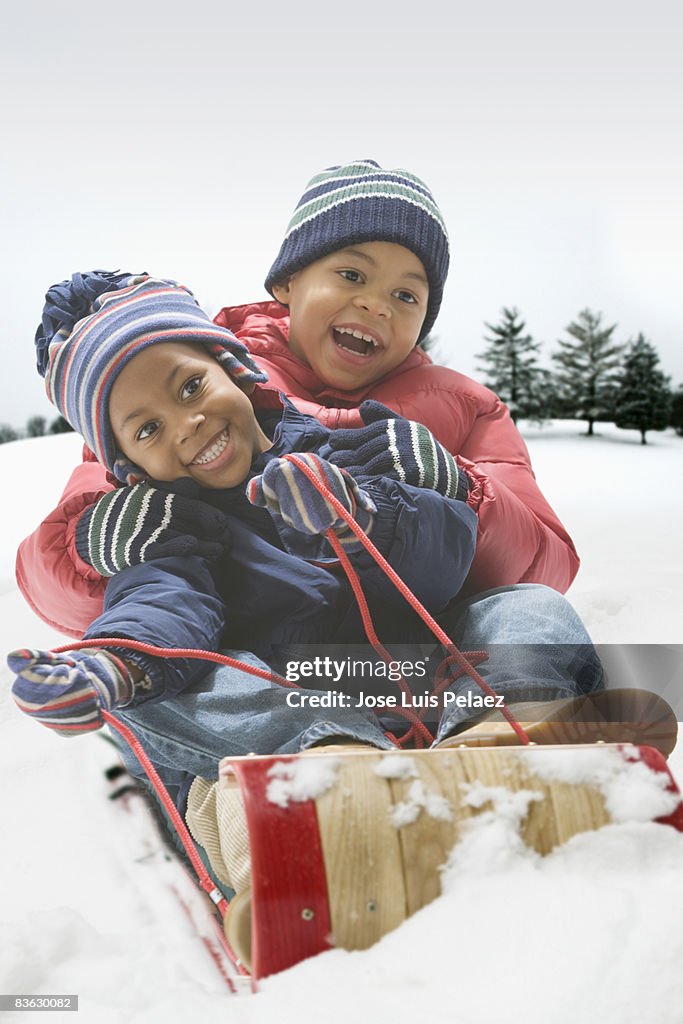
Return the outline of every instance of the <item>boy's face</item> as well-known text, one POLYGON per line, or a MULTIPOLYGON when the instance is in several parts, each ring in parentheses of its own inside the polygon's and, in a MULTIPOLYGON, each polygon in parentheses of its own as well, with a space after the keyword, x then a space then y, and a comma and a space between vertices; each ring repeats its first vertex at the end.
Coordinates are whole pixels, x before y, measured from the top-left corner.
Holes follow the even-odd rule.
POLYGON ((164 342, 149 346, 131 360, 120 373, 112 389, 109 404, 109 416, 115 438, 122 452, 152 478, 161 481, 171 481, 188 476, 206 488, 225 488, 237 485, 247 477, 254 454, 270 447, 271 443, 258 424, 249 398, 234 382, 210 353, 197 344, 164 342))
POLYGON ((385 242, 367 242, 337 251, 316 261, 273 289, 275 297, 290 308, 290 348, 299 359, 314 370, 325 383, 342 390, 353 390, 373 382, 400 364, 415 346, 427 311, 429 288, 423 265, 416 255, 399 244, 385 242))

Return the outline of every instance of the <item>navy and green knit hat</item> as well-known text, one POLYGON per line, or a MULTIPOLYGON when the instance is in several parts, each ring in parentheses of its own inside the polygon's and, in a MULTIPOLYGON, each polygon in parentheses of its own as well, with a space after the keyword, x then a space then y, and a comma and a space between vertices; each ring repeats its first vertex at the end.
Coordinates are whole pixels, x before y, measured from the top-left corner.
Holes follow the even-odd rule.
POLYGON ((245 346, 227 329, 217 326, 199 306, 189 290, 175 281, 117 272, 94 271, 79 274, 50 288, 46 295, 42 319, 35 336, 38 372, 45 378, 46 394, 63 416, 82 436, 99 461, 125 483, 145 477, 142 471, 127 460, 117 448, 109 420, 108 405, 111 390, 120 372, 133 357, 151 344, 171 341, 195 343, 205 346, 238 385, 247 385, 265 382, 267 378, 251 359, 245 346))
POLYGON ((377 241, 395 242, 410 250, 421 260, 427 275, 429 286, 428 308, 418 340, 425 338, 433 325, 439 310, 449 266, 449 241, 443 217, 429 189, 418 177, 402 169, 384 170, 373 160, 362 160, 348 165, 331 167, 311 179, 294 212, 278 255, 266 278, 265 287, 272 294, 273 287, 313 262, 338 250, 359 243, 377 241))

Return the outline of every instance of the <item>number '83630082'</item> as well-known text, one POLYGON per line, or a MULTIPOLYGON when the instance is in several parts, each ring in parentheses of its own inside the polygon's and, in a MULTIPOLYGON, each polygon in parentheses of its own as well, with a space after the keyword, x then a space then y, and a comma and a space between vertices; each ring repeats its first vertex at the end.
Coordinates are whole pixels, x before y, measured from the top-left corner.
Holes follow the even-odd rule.
POLYGON ((60 994, 13 994, 11 995, 0 995, 0 1010, 11 1010, 15 1011, 28 1010, 37 1010, 74 1011, 78 1010, 78 996, 70 994, 66 995, 60 994))

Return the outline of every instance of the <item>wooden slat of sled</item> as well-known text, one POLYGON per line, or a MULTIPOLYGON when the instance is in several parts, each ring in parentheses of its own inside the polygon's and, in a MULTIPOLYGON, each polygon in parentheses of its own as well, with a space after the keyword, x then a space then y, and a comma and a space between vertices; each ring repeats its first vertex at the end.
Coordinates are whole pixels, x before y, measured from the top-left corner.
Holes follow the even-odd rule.
MULTIPOLYGON (((472 783, 494 788, 503 787, 511 791, 530 790, 540 794, 541 799, 530 802, 528 812, 520 830, 522 841, 543 855, 576 833, 601 827, 609 821, 602 795, 593 786, 543 782, 530 772, 518 752, 499 750, 484 749, 431 751, 426 758, 420 753, 413 754, 413 762, 426 794, 440 794, 448 800, 452 810, 452 820, 441 821, 423 809, 415 822, 399 829, 404 868, 406 899, 409 915, 440 895, 440 868, 444 865, 466 822, 492 806, 486 803, 481 809, 467 804, 467 789, 472 783)), ((408 799, 414 779, 392 780, 392 795, 395 806, 408 799)))
POLYGON ((539 780, 528 768, 518 749, 454 749, 439 751, 342 755, 338 784, 317 801, 317 807, 335 941, 344 948, 365 948, 441 893, 440 871, 459 837, 463 824, 492 805, 476 808, 467 804, 467 789, 472 784, 515 791, 532 790, 542 798, 532 801, 519 834, 525 843, 543 855, 579 832, 595 829, 609 822, 602 794, 592 786, 539 780), (414 822, 398 828, 392 823, 392 811, 410 798, 415 777, 384 779, 374 770, 386 758, 409 758, 426 793, 446 797, 452 809, 452 819, 446 822, 422 809, 414 822))
MULTIPOLYGON (((530 802, 527 816, 520 830, 521 837, 526 844, 543 855, 578 833, 599 828, 610 822, 603 796, 597 787, 586 784, 554 782, 543 780, 533 773, 526 760, 526 751, 519 748, 481 748, 468 750, 443 751, 442 755, 456 753, 469 782, 492 787, 503 787, 512 791, 531 790, 541 794, 541 799, 530 802)), ((479 812, 460 803, 457 814, 460 822, 479 812)), ((605 756, 611 756, 611 747, 604 746, 605 756)), ((566 753, 567 747, 560 747, 557 752, 566 753)), ((450 767, 443 772, 448 779, 450 767)), ((592 745, 589 750, 593 752, 597 749, 592 745)))
POLYGON ((401 923, 407 915, 404 887, 403 862, 399 834, 392 824, 388 812, 391 805, 391 791, 388 781, 376 774, 372 768, 381 760, 381 754, 341 755, 336 784, 316 801, 317 814, 328 886, 328 897, 335 945, 350 949, 365 949, 401 923))
MULTIPOLYGON (((286 808, 268 802, 266 791, 269 771, 276 762, 297 760, 295 756, 228 759, 240 779, 249 826, 253 873, 253 901, 242 908, 245 922, 251 913, 254 934, 253 961, 256 975, 271 974, 333 945, 348 949, 365 949, 441 893, 441 867, 471 819, 491 809, 490 800, 475 808, 467 799, 470 787, 517 792, 524 789, 541 795, 528 804, 527 817, 520 827, 521 840, 542 855, 576 834, 601 827, 610 821, 602 795, 595 786, 547 781, 534 774, 535 752, 529 748, 458 748, 398 752, 330 750, 306 753, 306 757, 338 758, 337 781, 317 800, 291 801, 286 808), (415 803, 415 771, 425 793, 445 797, 453 815, 446 822, 424 807, 413 821, 398 827, 392 817, 405 799, 415 803)), ((640 760, 654 772, 668 772, 663 756, 653 749, 587 746, 570 748, 580 758, 580 750, 603 751, 611 760, 617 748, 625 761, 640 760)), ((683 803, 662 821, 683 831, 683 803)), ((569 747, 544 747, 544 765, 552 768, 552 750, 565 755, 569 747)), ((236 935, 235 944, 244 946, 248 963, 249 935, 236 935)), ((678 791, 670 778, 670 789, 678 791)))

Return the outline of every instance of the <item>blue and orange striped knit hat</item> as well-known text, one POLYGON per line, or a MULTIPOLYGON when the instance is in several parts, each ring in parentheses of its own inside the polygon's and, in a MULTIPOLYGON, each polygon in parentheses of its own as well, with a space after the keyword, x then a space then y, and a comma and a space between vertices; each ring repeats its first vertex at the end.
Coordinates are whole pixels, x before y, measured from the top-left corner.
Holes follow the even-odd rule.
POLYGON ((188 342, 204 345, 238 385, 248 385, 265 382, 267 378, 251 359, 246 348, 229 330, 217 326, 199 306, 191 292, 174 281, 115 272, 91 271, 54 285, 47 293, 42 319, 35 336, 38 370, 45 379, 47 395, 63 416, 82 436, 99 461, 125 483, 145 476, 118 451, 109 420, 108 401, 117 376, 130 360, 149 345, 162 342, 188 342))
POLYGON ((418 340, 422 340, 434 324, 440 307, 449 265, 449 241, 443 217, 429 189, 418 177, 402 169, 384 170, 373 160, 361 160, 348 165, 328 168, 311 179, 294 212, 278 255, 266 278, 265 287, 272 294, 273 287, 317 260, 343 248, 364 242, 383 241, 398 243, 411 251, 422 261, 429 283, 428 307, 418 340))

